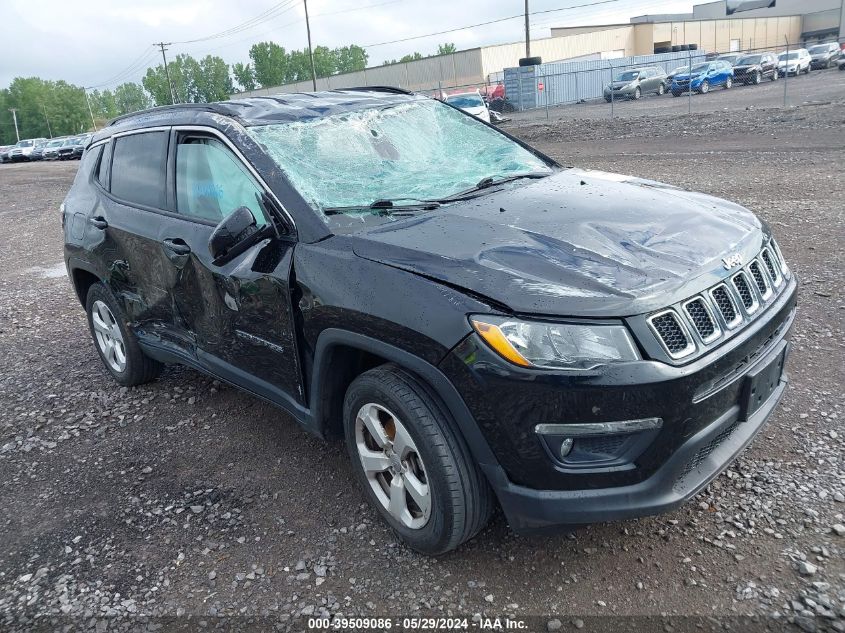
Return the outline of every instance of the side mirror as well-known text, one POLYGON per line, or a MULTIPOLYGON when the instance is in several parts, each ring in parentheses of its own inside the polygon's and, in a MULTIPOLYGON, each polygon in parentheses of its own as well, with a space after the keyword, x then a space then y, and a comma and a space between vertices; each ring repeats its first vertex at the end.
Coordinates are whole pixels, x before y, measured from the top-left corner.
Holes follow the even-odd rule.
POLYGON ((249 208, 241 206, 221 221, 213 231, 209 240, 209 250, 214 260, 215 265, 223 265, 243 252, 253 242, 249 238, 259 231, 254 217, 249 208))

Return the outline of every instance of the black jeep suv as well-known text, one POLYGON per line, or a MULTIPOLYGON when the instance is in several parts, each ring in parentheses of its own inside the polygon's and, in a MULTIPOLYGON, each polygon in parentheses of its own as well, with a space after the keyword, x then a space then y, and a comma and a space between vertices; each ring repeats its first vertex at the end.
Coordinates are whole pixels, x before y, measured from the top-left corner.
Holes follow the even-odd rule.
POLYGON ((429 554, 447 552, 480 531, 498 502, 514 530, 527 532, 666 511, 689 499, 728 465, 762 427, 786 389, 783 370, 796 303, 796 283, 766 225, 740 205, 629 176, 564 168, 518 140, 446 104, 396 89, 368 88, 157 108, 117 119, 93 137, 62 209, 67 267, 104 366, 120 385, 136 385, 155 379, 164 363, 183 363, 279 405, 318 437, 345 436, 355 475, 372 504, 410 547, 429 554))

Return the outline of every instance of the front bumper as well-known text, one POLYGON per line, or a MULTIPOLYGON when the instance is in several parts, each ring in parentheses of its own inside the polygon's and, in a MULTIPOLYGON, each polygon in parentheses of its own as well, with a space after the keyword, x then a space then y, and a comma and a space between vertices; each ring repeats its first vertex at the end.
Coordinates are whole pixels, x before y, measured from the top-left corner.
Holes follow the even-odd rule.
MULTIPOLYGON (((486 468, 485 472, 497 493, 500 503, 513 530, 522 533, 534 533, 554 530, 560 526, 584 524, 658 514, 675 509, 696 494, 729 466, 762 428, 775 409, 785 391, 788 380, 784 373, 777 387, 763 406, 746 420, 742 420, 740 405, 736 404, 688 440, 655 472, 647 479, 630 485, 609 488, 568 491, 536 490, 511 483, 500 468, 486 468)), ((787 352, 788 342, 782 341, 770 354, 760 360, 760 365, 765 366, 787 352)))
POLYGON ((751 376, 786 349, 795 314, 797 284, 794 276, 755 321, 711 352, 679 366, 648 360, 620 364, 589 372, 543 372, 521 369, 503 362, 475 334, 468 337, 441 362, 440 368, 459 392, 496 459, 480 463, 514 529, 525 531, 651 514, 671 509, 696 493, 729 464, 765 422, 783 393, 786 378, 773 378, 766 401, 749 416, 744 413, 751 376), (585 450, 611 455, 612 459, 576 462, 558 458, 548 440, 537 432, 537 425, 606 424, 660 417, 663 427, 629 452, 605 447, 585 450))

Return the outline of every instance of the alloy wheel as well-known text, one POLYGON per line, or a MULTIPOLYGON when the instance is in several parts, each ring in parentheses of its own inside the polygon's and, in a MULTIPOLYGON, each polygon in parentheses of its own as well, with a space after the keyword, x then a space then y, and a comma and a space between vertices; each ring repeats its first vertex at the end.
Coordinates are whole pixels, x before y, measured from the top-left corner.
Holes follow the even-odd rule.
POLYGON ((122 373, 126 367, 126 348, 121 330, 112 312, 105 302, 98 300, 93 303, 91 317, 95 336, 100 350, 106 362, 115 372, 122 373))
POLYGON ((361 407, 355 419, 355 436, 357 451, 369 485, 382 507, 396 520, 406 527, 413 529, 419 529, 425 526, 430 518, 432 499, 426 470, 418 450, 408 430, 394 414, 380 404, 368 403, 361 407))

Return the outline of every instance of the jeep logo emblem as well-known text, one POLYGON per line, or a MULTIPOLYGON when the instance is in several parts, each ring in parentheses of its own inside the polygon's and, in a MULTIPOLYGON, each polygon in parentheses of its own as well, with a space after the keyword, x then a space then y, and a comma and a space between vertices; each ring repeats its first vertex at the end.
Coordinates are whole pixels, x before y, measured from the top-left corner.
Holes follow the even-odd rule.
POLYGON ((739 266, 742 264, 742 256, 738 254, 734 254, 729 256, 722 259, 723 265, 726 270, 730 270, 739 266))

